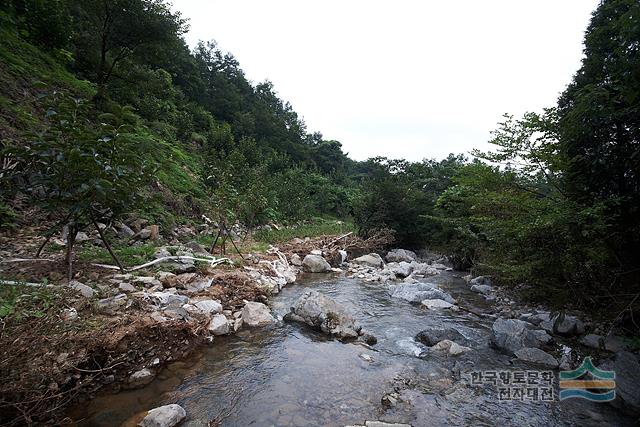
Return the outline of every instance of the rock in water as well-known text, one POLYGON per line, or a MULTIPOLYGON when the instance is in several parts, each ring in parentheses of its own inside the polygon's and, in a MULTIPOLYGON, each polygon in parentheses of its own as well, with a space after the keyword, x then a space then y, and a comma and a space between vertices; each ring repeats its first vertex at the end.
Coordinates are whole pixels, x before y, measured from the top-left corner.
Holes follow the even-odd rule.
POLYGON ((401 249, 394 249, 388 253, 385 257, 387 262, 399 262, 397 263, 404 262, 410 263, 413 261, 417 260, 417 255, 413 252, 409 250, 401 249))
POLYGON ((171 404, 149 410, 145 418, 138 425, 142 427, 173 427, 177 425, 186 418, 186 411, 179 405, 175 404, 171 404))
POLYGON ((138 388, 148 384, 152 382, 155 376, 149 369, 145 368, 135 372, 129 377, 128 382, 128 386, 131 388, 138 388))
POLYGON ((212 318, 208 326, 208 330, 214 335, 224 335, 229 333, 230 329, 229 322, 224 314, 215 314, 212 318))
POLYGON ((284 319, 304 323, 316 329, 325 333, 342 339, 357 338, 361 329, 355 320, 347 311, 344 307, 336 302, 332 299, 316 291, 309 291, 302 295, 291 308, 291 312, 286 315, 284 319))
POLYGON ((471 350, 469 347, 465 347, 458 344, 450 340, 446 339, 439 342, 430 348, 431 350, 436 351, 446 351, 449 355, 453 356, 457 356, 461 354, 465 353, 471 350))
POLYGON ((370 253, 372 254, 364 255, 353 260, 354 264, 362 265, 370 267, 380 268, 384 265, 384 261, 382 259, 379 254, 374 253, 370 253))
POLYGON ((534 347, 538 348, 544 344, 548 343, 552 338, 542 330, 535 330, 533 325, 520 320, 499 318, 492 324, 491 342, 498 348, 510 353, 514 353, 523 348, 530 347, 534 347))
POLYGON ((302 264, 304 271, 312 273, 316 273, 331 272, 331 265, 320 255, 313 255, 311 254, 306 256, 302 262, 302 264))
POLYGON ((442 309, 452 309, 455 307, 456 309, 459 308, 455 306, 455 305, 443 300, 439 299, 429 299, 421 301, 421 305, 422 305, 431 310, 442 309))
POLYGON ((451 327, 436 327, 424 330, 418 333, 415 338, 418 341, 428 346, 433 346, 444 340, 449 340, 465 344, 469 342, 458 330, 451 327))
POLYGON ((559 364, 558 360, 551 355, 547 353, 540 349, 536 348, 526 347, 519 350, 515 352, 515 356, 519 359, 529 362, 553 368, 557 368, 559 364))
POLYGON ((258 302, 246 302, 243 308, 241 318, 244 325, 252 327, 263 326, 275 323, 275 319, 266 305, 258 302))
POLYGON ((424 300, 435 299, 440 299, 452 304, 456 303, 452 296, 438 288, 434 285, 426 283, 403 283, 396 286, 395 287, 392 292, 392 297, 404 299, 408 301, 418 303, 424 300))

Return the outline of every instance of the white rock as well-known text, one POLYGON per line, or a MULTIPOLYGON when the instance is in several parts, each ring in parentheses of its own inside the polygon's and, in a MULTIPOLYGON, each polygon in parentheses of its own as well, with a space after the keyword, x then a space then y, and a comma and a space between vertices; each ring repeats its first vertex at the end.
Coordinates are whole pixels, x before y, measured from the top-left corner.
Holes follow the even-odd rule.
POLYGON ((186 411, 179 405, 175 404, 171 404, 149 410, 145 418, 138 425, 142 427, 173 427, 177 425, 186 418, 186 411))
POLYGON ((429 309, 450 309, 454 307, 455 307, 455 305, 443 300, 439 299, 425 299, 420 303, 424 306, 429 309))
POLYGON ((355 264, 367 266, 371 267, 380 268, 384 265, 384 261, 382 259, 379 254, 374 253, 370 253, 372 254, 364 255, 353 260, 355 264))
POLYGON ((223 308, 220 302, 215 300, 203 300, 195 303, 195 306, 204 313, 210 314, 211 313, 222 313, 223 308))
POLYGON ((469 347, 462 346, 450 340, 445 339, 439 342, 435 345, 431 347, 431 350, 440 351, 446 351, 449 355, 453 356, 457 356, 461 354, 465 353, 471 350, 469 347))
POLYGON ((275 319, 272 315, 268 307, 264 304, 257 302, 246 302, 243 308, 242 312, 242 316, 243 324, 252 327, 263 326, 275 323, 275 319))
POLYGON ((69 309, 64 309, 61 314, 62 321, 63 320, 67 322, 70 322, 74 321, 78 319, 78 314, 76 309, 74 308, 67 308, 69 309))
POLYGON ((331 266, 321 255, 311 254, 304 257, 302 264, 304 271, 312 273, 318 273, 327 272, 331 271, 331 266))
POLYGON ((152 382, 155 376, 149 369, 145 368, 133 373, 129 378, 128 381, 130 387, 134 388, 141 387, 148 384, 152 382))
POLYGON ((83 297, 87 298, 91 298, 94 296, 95 292, 92 288, 78 281, 74 280, 70 281, 68 286, 80 293, 83 297))
POLYGON ((373 357, 367 354, 363 353, 358 356, 365 361, 370 363, 374 361, 373 357))
POLYGON ((208 330, 214 335, 224 335, 229 333, 230 329, 229 323, 226 317, 222 314, 215 314, 212 318, 208 326, 208 330))

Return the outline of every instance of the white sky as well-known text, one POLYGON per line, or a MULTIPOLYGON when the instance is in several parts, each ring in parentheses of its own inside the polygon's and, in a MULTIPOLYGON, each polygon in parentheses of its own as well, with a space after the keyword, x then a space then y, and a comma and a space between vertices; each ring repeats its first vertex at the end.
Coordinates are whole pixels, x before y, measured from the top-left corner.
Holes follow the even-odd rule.
POLYGON ((226 0, 173 0, 174 8, 191 20, 187 41, 192 47, 199 40, 216 40, 220 48, 233 54, 239 61, 248 78, 254 82, 272 81, 281 98, 289 101, 306 122, 309 132, 321 131, 326 139, 338 139, 352 158, 360 160, 379 155, 416 161, 425 158, 443 158, 450 152, 467 153, 473 148, 488 149, 487 139, 504 112, 518 115, 553 105, 579 66, 582 55, 582 39, 592 11, 597 6, 598 0, 402 0, 388 1, 366 0, 226 0))

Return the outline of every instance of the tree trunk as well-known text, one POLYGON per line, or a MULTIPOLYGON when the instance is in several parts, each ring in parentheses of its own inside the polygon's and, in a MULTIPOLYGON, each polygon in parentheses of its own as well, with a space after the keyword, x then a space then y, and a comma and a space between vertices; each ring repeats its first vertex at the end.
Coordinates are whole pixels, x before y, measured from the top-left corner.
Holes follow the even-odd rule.
POLYGON ((66 261, 68 268, 68 279, 69 281, 73 280, 73 249, 77 233, 77 229, 75 225, 69 225, 69 233, 67 239, 67 246, 66 261))
POLYGON ((92 221, 94 225, 97 230, 102 241, 105 245, 108 251, 112 258, 123 273, 126 271, 118 258, 113 251, 109 243, 105 237, 103 233, 95 219, 92 216, 92 221))

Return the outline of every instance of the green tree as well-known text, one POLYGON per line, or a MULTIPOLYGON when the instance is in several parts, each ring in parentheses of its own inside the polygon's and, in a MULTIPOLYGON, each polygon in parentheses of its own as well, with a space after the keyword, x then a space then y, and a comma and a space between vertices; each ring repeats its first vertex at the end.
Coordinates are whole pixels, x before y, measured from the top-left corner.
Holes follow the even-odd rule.
POLYGON ((87 102, 59 92, 54 92, 42 100, 46 103, 46 127, 43 132, 27 136, 24 146, 10 148, 19 165, 16 169, 25 192, 32 195, 39 205, 58 219, 56 225, 48 232, 48 236, 64 225, 68 225, 67 261, 69 268, 69 279, 73 278, 73 252, 76 234, 90 225, 94 225, 118 266, 122 267, 98 225, 99 222, 110 223, 135 208, 140 199, 140 192, 149 182, 153 165, 147 161, 146 152, 151 149, 151 140, 137 132, 137 118, 128 107, 114 107, 114 111, 94 117, 101 124, 93 125, 90 107, 87 102))

